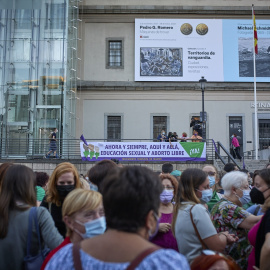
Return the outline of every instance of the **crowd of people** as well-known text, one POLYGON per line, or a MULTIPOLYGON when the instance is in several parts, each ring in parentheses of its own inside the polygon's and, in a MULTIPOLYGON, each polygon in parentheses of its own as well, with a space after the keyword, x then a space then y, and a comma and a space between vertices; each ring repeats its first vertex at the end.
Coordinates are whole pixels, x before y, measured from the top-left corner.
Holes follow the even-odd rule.
POLYGON ((157 141, 162 142, 169 142, 172 146, 172 142, 178 142, 176 141, 185 142, 189 141, 194 142, 202 142, 203 140, 203 138, 198 134, 200 133, 196 130, 193 130, 193 135, 190 137, 189 138, 186 132, 184 132, 183 131, 182 136, 177 136, 179 135, 175 132, 169 132, 167 136, 165 132, 163 129, 159 135, 158 134, 157 141))
POLYGON ((95 164, 86 175, 80 175, 75 166, 69 162, 59 163, 50 176, 45 172, 34 172, 26 166, 13 163, 3 163, 0 167, 0 269, 27 269, 30 257, 33 269, 143 269, 224 270, 255 269, 265 270, 270 268, 270 163, 263 169, 252 173, 245 170, 240 171, 234 164, 226 164, 221 172, 215 166, 207 164, 202 169, 190 167, 181 172, 168 162, 163 164, 161 172, 155 172, 143 166, 124 166, 112 160, 103 160, 95 164), (36 210, 36 219, 32 225, 33 209, 36 210), (40 255, 41 260, 35 260, 40 255))

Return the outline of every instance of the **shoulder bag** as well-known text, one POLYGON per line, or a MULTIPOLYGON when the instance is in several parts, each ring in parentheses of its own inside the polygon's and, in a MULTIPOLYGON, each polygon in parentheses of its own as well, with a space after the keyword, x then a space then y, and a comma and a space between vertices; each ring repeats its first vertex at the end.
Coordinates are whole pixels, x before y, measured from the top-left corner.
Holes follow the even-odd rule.
POLYGON ((37 207, 33 207, 30 209, 29 218, 28 228, 27 241, 27 254, 24 258, 24 269, 27 270, 36 270, 41 268, 43 262, 47 255, 50 251, 50 249, 46 247, 42 249, 41 241, 40 236, 39 226, 37 218, 37 207), (36 231, 38 237, 39 249, 39 253, 33 257, 30 253, 32 234, 32 224, 34 220, 34 222, 36 231))
POLYGON ((203 250, 204 249, 208 249, 207 245, 205 244, 201 238, 196 226, 193 220, 192 210, 195 205, 193 205, 190 210, 190 216, 192 224, 194 228, 196 234, 199 240, 202 245, 203 250))

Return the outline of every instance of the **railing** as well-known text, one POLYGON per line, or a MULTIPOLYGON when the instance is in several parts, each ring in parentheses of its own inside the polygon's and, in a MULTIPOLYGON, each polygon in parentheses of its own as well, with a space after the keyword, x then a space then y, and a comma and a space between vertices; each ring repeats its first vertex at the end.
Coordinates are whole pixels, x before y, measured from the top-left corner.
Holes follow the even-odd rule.
MULTIPOLYGON (((217 142, 216 153, 216 158, 219 158, 223 164, 224 166, 227 163, 231 162, 232 163, 240 169, 241 169, 240 167, 235 160, 228 150, 225 148, 221 142, 217 142), (224 153, 221 153, 221 149, 224 152, 224 153), (225 155, 223 154, 225 153, 225 155)), ((214 144, 215 144, 214 140, 213 143, 214 144)))
MULTIPOLYGON (((50 144, 49 143, 49 139, 24 139, 26 140, 18 139, 2 139, 0 142, 0 159, 43 159, 46 154, 48 153, 50 144)), ((80 139, 57 139, 57 157, 61 159, 74 160, 81 160, 80 145, 80 139)), ((212 140, 205 140, 206 144, 206 155, 207 161, 213 161, 215 158, 215 149, 212 140)), ((125 139, 119 141, 123 142, 154 142, 150 139, 125 139)), ((111 141, 113 140, 87 139, 87 141, 98 142, 104 142, 111 141)), ((53 158, 53 153, 51 153, 49 157, 53 158)))

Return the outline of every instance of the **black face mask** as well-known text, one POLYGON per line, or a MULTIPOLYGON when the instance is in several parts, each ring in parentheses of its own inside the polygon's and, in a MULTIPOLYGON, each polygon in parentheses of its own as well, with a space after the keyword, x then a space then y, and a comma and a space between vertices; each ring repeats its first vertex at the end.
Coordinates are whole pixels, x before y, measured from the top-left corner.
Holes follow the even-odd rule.
POLYGON ((75 189, 75 185, 56 185, 56 188, 59 194, 60 198, 65 198, 69 193, 70 192, 75 189))
POLYGON ((264 204, 265 200, 263 193, 270 188, 270 187, 263 192, 262 192, 255 187, 251 189, 250 194, 251 200, 253 203, 260 204, 264 204))

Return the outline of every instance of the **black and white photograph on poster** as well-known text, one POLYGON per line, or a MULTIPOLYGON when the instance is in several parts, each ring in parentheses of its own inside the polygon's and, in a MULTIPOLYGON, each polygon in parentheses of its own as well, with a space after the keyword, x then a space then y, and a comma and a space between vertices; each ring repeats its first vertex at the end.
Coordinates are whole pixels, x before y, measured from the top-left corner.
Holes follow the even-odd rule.
POLYGON ((183 77, 183 48, 177 48, 171 47, 173 48, 163 47, 140 47, 140 76, 166 76, 183 77))
MULTIPOLYGON (((254 77, 254 73, 253 46, 253 38, 244 38, 240 37, 242 38, 238 38, 238 44, 239 66, 239 77, 254 77)), ((261 38, 260 40, 259 38, 258 51, 258 55, 256 55, 256 77, 270 77, 270 64, 269 66, 270 58, 270 39, 268 38, 261 38)))

